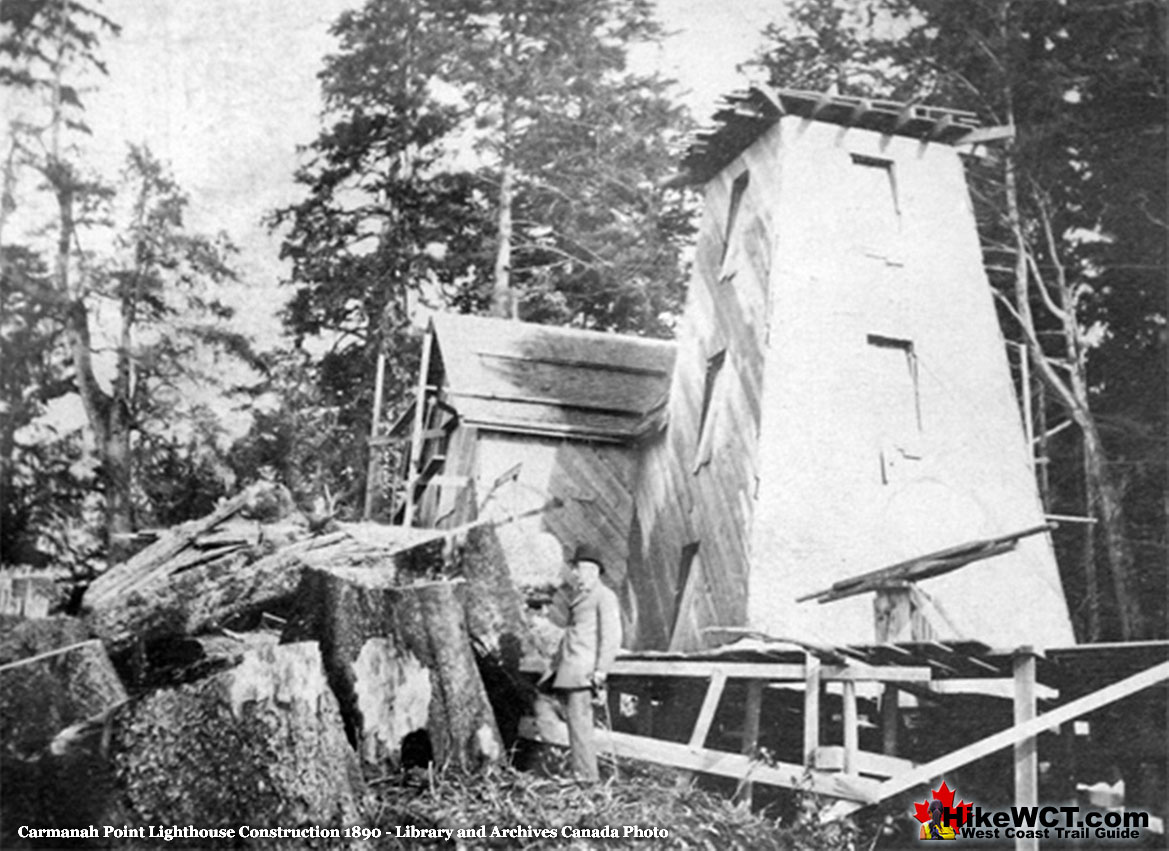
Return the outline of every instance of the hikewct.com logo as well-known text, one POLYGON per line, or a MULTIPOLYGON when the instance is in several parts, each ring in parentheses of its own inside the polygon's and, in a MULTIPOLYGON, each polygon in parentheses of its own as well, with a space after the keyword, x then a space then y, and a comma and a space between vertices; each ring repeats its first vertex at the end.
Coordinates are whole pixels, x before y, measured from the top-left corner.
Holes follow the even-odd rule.
POLYGON ((919 839, 926 840, 1033 838, 1067 840, 1110 839, 1140 839, 1140 828, 1149 828, 1148 812, 1129 811, 1125 812, 1084 810, 1076 806, 1042 806, 1012 807, 1008 810, 988 811, 974 804, 961 801, 955 806, 955 792, 943 781, 939 788, 931 791, 931 798, 923 802, 915 802, 915 817, 921 824, 919 839))

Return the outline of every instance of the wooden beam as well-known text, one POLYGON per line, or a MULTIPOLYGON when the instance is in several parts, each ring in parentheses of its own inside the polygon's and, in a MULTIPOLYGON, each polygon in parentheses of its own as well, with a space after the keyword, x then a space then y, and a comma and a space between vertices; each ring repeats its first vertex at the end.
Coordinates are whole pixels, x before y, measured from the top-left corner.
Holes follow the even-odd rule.
POLYGON ((931 140, 940 138, 944 133, 948 129, 954 124, 954 116, 950 113, 944 113, 941 118, 934 121, 927 138, 931 140))
MULTIPOLYGON (((879 777, 885 779, 894 777, 916 767, 912 761, 858 749, 854 757, 855 773, 879 777)), ((844 771, 845 749, 840 746, 821 746, 816 750, 815 767, 820 770, 835 771, 844 771)))
MULTIPOLYGON (((782 762, 763 764, 744 755, 707 749, 693 750, 686 744, 646 738, 627 733, 616 731, 598 737, 599 749, 621 757, 646 761, 675 768, 767 784, 784 788, 805 790, 813 793, 864 804, 871 801, 880 783, 872 780, 818 772, 807 772, 803 766, 782 762)), ((529 716, 521 720, 519 731, 521 737, 562 747, 568 747, 567 727, 558 719, 542 716, 536 718, 529 716)))
MULTIPOLYGON (((760 680, 750 680, 747 684, 744 712, 743 732, 741 742, 741 753, 748 758, 754 758, 758 746, 764 682, 760 680)), ((753 787, 750 781, 746 779, 737 792, 736 799, 745 801, 750 804, 753 793, 753 787)))
POLYGON ((859 748, 858 716, 856 692, 856 686, 854 681, 845 681, 842 685, 842 712, 844 757, 843 762, 843 772, 848 775, 853 775, 857 774, 856 759, 859 748))
POLYGON ((767 85, 762 87, 753 87, 751 93, 760 95, 771 109, 775 112, 777 116, 785 116, 787 112, 776 92, 767 85))
POLYGON ((1010 124, 1001 126, 978 128, 972 130, 953 142, 954 145, 971 145, 1011 139, 1015 138, 1015 127, 1010 124))
POLYGON ((810 767, 814 765, 814 759, 816 751, 820 743, 820 731, 819 726, 821 685, 819 660, 809 653, 806 658, 804 724, 804 764, 810 767))
POLYGON ((900 722, 899 691, 896 685, 885 684, 881 702, 883 749, 885 755, 893 757, 897 756, 900 722))
POLYGON ((724 672, 716 672, 711 679, 689 743, 692 750, 703 748, 717 710, 727 679, 724 672))
MULTIPOLYGON (((1028 648, 1021 648, 1013 659, 1015 692, 1013 704, 1014 712, 1014 724, 1018 726, 1034 719, 1037 712, 1036 685, 1036 655, 1028 648)), ((1037 743, 1033 736, 1014 743, 1015 785, 1015 804, 1019 807, 1035 807, 1038 803, 1038 766, 1037 743)), ((1015 851, 1037 851, 1039 844, 1037 838, 1015 838, 1015 851)))
MULTIPOLYGON (((1145 689, 1169 680, 1169 660, 1084 696, 1023 723, 991 735, 886 781, 878 788, 878 802, 918 785, 924 784, 957 768, 975 761, 1037 734, 1094 711, 1145 689)), ((824 811, 822 819, 828 821, 844 817, 864 805, 841 802, 824 811)))
MULTIPOLYGON (((618 659, 610 671, 613 676, 677 677, 708 678, 719 672, 731 679, 753 679, 795 682, 804 681, 806 674, 805 665, 797 663, 741 662, 712 659, 701 660, 695 659, 618 659)), ((890 666, 870 665, 858 662, 844 666, 820 665, 821 681, 926 682, 932 678, 929 666, 890 666)))
POLYGON ((862 98, 854 105, 850 114, 848 121, 849 125, 857 125, 872 108, 871 101, 862 98))

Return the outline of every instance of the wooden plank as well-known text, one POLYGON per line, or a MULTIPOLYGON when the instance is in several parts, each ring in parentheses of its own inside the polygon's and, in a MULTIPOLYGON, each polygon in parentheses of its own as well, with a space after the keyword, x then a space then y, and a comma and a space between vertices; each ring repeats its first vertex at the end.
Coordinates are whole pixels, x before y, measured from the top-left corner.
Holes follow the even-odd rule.
POLYGON ((979 128, 969 131, 955 141, 955 145, 979 144, 1015 138, 1015 129, 1014 125, 999 126, 979 128))
MULTIPOLYGON (((882 784, 878 789, 879 801, 916 786, 926 783, 955 769, 1071 720, 1082 716, 1150 687, 1169 680, 1169 661, 1154 666, 1027 721, 981 739, 971 744, 921 765, 882 784)), ((822 818, 826 822, 844 817, 861 807, 841 802, 826 810, 822 818)))
POLYGON ((995 556, 1014 549, 1020 539, 1050 531, 1054 525, 1046 523, 1016 532, 995 537, 975 540, 929 553, 888 566, 840 580, 827 589, 802 596, 796 600, 800 602, 815 599, 821 604, 868 591, 872 591, 890 582, 915 581, 945 574, 974 562, 995 556))
POLYGON ((689 743, 692 750, 703 748, 723 693, 727 678, 724 672, 716 672, 711 679, 689 743))
MULTIPOLYGON (((800 681, 806 679, 806 664, 790 662, 750 662, 715 659, 654 659, 650 658, 632 659, 618 658, 612 669, 612 675, 707 678, 719 673, 730 679, 757 679, 773 681, 800 681)), ((930 670, 925 667, 891 667, 871 666, 857 663, 846 666, 820 665, 818 676, 822 682, 829 681, 924 682, 930 681, 930 670)))
MULTIPOLYGON (((1036 656, 1024 647, 1016 655, 1014 661, 1014 693, 1013 710, 1014 724, 1018 726, 1034 719, 1037 711, 1036 686, 1036 656)), ((1035 807, 1038 803, 1038 765, 1037 742, 1033 736, 1014 743, 1015 789, 1015 804, 1019 807, 1035 807)), ((1039 846, 1037 838, 1015 838, 1016 851, 1037 851, 1039 846)))
MULTIPOLYGON (((800 789, 857 803, 862 806, 871 800, 879 786, 876 781, 818 772, 807 773, 803 766, 781 762, 764 765, 744 755, 707 749, 693 750, 686 744, 646 738, 623 732, 615 731, 598 737, 599 748, 620 757, 642 760, 686 770, 751 781, 792 789, 800 789)), ((563 722, 542 716, 538 719, 529 716, 521 720, 519 735, 530 740, 568 747, 567 729, 563 722)))
POLYGON ((804 718, 804 765, 812 767, 815 754, 820 744, 820 699, 821 695, 820 662, 815 656, 808 654, 805 661, 805 695, 804 718))
MULTIPOLYGON (((897 776, 916 767, 915 763, 909 760, 862 750, 857 750, 854 756, 855 773, 878 777, 885 779, 897 776)), ((817 749, 815 759, 815 767, 820 770, 833 771, 843 771, 845 762, 845 748, 840 746, 822 746, 817 749)))
POLYGON ((855 681, 845 681, 842 686, 842 704, 843 746, 844 750, 842 767, 845 774, 852 775, 857 773, 856 758, 859 748, 858 714, 855 681))

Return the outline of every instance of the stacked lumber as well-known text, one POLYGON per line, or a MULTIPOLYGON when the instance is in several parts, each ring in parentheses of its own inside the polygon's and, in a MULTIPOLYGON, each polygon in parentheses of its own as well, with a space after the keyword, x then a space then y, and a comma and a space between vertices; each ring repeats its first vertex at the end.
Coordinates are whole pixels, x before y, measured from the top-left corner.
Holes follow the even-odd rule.
POLYGON ((381 775, 387 767, 433 762, 470 770, 501 759, 505 749, 495 711, 522 712, 527 695, 515 687, 520 657, 531 645, 522 599, 511 582, 494 527, 474 524, 447 532, 365 524, 309 523, 282 492, 262 483, 223 503, 209 516, 157 533, 147 547, 95 580, 83 596, 81 617, 23 621, 15 630, 0 629, 0 753, 7 782, 0 845, 18 824, 61 826, 107 823, 239 824, 241 818, 275 824, 355 824, 363 791, 362 768, 381 775))

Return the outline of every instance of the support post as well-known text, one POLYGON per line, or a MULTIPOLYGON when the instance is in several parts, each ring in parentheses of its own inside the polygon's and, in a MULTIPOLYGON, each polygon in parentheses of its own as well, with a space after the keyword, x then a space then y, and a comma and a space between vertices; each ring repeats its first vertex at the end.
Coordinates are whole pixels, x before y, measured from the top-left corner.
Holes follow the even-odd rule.
POLYGON ((857 775, 857 754, 859 747, 858 717, 855 681, 846 680, 842 684, 842 702, 843 738, 844 754, 842 771, 847 775, 857 775))
MULTIPOLYGON (((1018 725, 1034 719, 1037 713, 1036 684, 1036 655, 1030 646, 1017 649, 1013 659, 1014 679, 1014 724, 1018 725)), ((1015 782, 1015 802, 1017 807, 1035 807, 1038 803, 1038 767, 1037 738, 1028 737, 1014 744, 1015 782)), ((1015 845, 1016 851, 1038 851, 1038 839, 1016 838, 1015 845)))
POLYGON ((875 594, 873 602, 875 636, 877 643, 889 643, 911 639, 916 640, 917 636, 913 634, 912 613, 910 590, 907 583, 892 583, 878 589, 875 594))
POLYGON ((820 718, 820 695, 821 691, 820 662, 815 656, 807 653, 805 661, 805 696, 804 719, 804 766, 814 767, 815 754, 820 742, 819 722, 820 718))
POLYGON ((899 691, 896 685, 887 682, 884 687, 881 706, 882 718, 883 752, 890 756, 897 756, 900 721, 899 700, 899 691))
POLYGON ((717 670, 712 676, 689 743, 691 749, 699 749, 703 748, 713 722, 727 680, 726 673, 717 670))
MULTIPOLYGON (((758 680, 749 680, 747 684, 742 742, 741 752, 748 757, 754 759, 758 745, 764 681, 758 680)), ((753 784, 747 779, 742 785, 739 794, 741 799, 751 803, 753 792, 753 784)))

